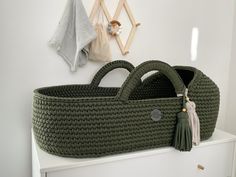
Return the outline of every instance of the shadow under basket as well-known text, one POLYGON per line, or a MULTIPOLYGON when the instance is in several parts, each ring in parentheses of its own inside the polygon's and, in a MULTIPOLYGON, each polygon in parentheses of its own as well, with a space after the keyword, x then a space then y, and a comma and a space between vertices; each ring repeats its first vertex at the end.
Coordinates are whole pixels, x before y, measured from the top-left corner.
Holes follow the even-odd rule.
POLYGON ((196 105, 196 111, 200 120, 200 132, 201 140, 208 139, 214 131, 217 119, 219 107, 219 90, 215 83, 198 69, 191 67, 187 67, 181 66, 171 67, 167 64, 159 61, 151 61, 145 62, 134 69, 132 66, 126 67, 127 62, 121 61, 116 61, 116 67, 127 68, 131 72, 121 88, 99 86, 100 81, 105 74, 99 71, 100 77, 95 77, 91 84, 81 85, 69 85, 40 88, 34 91, 33 106, 33 129, 36 140, 40 148, 52 154, 67 157, 75 157, 79 158, 96 157, 167 146, 171 146, 175 132, 176 120, 176 114, 181 110, 183 98, 175 95, 184 92, 185 88, 188 88, 188 96, 196 105), (151 118, 151 112, 157 108, 161 113, 161 119, 156 121, 151 118), (151 75, 142 81, 141 78, 144 74, 154 70, 160 71, 151 75), (98 82, 94 82, 97 78, 98 82))

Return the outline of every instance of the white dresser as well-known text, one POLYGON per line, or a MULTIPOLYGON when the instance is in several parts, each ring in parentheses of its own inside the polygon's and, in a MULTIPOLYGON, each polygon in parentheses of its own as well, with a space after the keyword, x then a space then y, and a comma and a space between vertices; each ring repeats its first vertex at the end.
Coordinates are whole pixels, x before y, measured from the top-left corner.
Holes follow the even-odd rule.
POLYGON ((209 140, 203 142, 198 146, 193 148, 191 152, 180 152, 171 147, 154 149, 155 150, 148 150, 124 154, 110 156, 101 158, 81 159, 65 158, 51 155, 43 151, 35 144, 34 138, 32 135, 32 149, 33 177, 234 177, 236 162, 236 136, 227 133, 216 129, 213 135, 209 140))

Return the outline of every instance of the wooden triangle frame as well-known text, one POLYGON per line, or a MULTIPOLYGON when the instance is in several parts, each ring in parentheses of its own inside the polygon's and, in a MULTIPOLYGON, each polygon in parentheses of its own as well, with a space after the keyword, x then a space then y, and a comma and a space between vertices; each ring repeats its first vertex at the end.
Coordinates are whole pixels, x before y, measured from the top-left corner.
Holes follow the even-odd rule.
POLYGON ((100 5, 105 15, 108 22, 112 21, 113 20, 117 20, 119 16, 121 13, 122 8, 124 8, 126 12, 131 23, 132 27, 125 45, 124 46, 119 35, 117 36, 115 36, 115 38, 120 49, 122 54, 125 55, 129 53, 129 49, 131 45, 136 32, 137 28, 140 24, 141 23, 136 23, 136 21, 126 0, 120 0, 116 9, 114 16, 112 18, 105 4, 104 0, 95 0, 95 2, 90 15, 90 20, 93 21, 96 15, 100 5))

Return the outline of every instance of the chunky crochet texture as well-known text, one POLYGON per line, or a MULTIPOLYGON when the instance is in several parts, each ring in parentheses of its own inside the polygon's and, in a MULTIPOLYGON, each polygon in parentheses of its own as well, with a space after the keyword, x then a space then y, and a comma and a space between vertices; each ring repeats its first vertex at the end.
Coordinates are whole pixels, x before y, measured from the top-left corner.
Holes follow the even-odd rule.
POLYGON ((85 85, 70 85, 41 88, 34 91, 33 110, 33 128, 35 137, 39 147, 48 152, 59 156, 84 158, 89 157, 95 157, 160 147, 167 146, 171 146, 174 136, 177 119, 176 114, 181 111, 182 105, 182 97, 177 97, 176 94, 183 94, 186 86, 188 89, 190 99, 196 103, 196 110, 200 119, 201 131, 201 140, 205 140, 211 136, 214 130, 218 114, 219 106, 219 90, 215 83, 200 71, 191 67, 172 67, 165 63, 158 61, 151 61, 145 62, 135 68, 130 63, 123 61, 115 61, 104 66, 95 76, 91 84, 85 85), (116 68, 124 68, 131 72, 129 76, 121 88, 101 87, 98 86, 101 80, 107 73, 116 68), (152 121, 150 113, 158 107, 162 114, 161 120, 157 121, 152 121), (153 70, 159 70, 141 82, 141 77, 146 73, 153 70))

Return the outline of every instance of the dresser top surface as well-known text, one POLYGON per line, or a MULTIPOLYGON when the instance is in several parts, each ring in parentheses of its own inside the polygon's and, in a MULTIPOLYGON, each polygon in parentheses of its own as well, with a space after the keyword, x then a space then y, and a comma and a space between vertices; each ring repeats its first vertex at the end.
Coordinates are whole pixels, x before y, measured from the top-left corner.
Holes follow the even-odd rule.
MULTIPOLYGON (((36 143, 33 134, 33 130, 32 133, 32 151, 33 155, 37 158, 41 172, 46 172, 65 169, 70 168, 86 166, 106 163, 116 161, 142 157, 154 155, 158 154, 167 153, 172 151, 176 151, 176 153, 192 153, 190 152, 180 152, 171 147, 167 147, 141 151, 128 153, 109 156, 98 158, 87 158, 83 159, 75 158, 69 158, 61 157, 49 154, 40 149, 36 143)), ((202 141, 200 145, 198 146, 194 146, 193 149, 211 145, 236 141, 236 136, 223 131, 218 129, 216 129, 212 137, 205 141, 202 141)))

